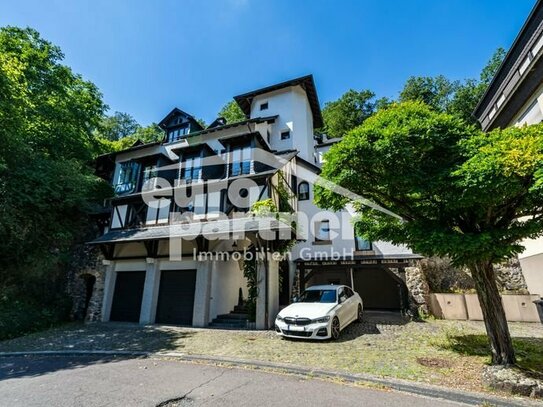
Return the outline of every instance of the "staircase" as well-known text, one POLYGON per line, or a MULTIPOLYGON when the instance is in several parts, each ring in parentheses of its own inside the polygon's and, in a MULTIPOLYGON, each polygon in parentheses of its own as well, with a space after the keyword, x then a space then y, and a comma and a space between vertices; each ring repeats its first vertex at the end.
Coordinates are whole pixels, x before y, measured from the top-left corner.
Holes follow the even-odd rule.
POLYGON ((223 329, 247 329, 247 325, 248 317, 247 310, 245 304, 240 305, 236 305, 232 311, 228 314, 219 315, 209 323, 209 327, 223 329))

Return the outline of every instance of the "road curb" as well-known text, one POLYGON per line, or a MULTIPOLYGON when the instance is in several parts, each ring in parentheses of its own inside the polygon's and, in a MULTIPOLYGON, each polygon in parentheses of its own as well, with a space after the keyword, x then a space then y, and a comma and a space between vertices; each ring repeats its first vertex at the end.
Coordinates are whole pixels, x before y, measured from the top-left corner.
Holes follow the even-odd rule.
POLYGON ((438 399, 457 402, 472 405, 480 405, 485 403, 495 406, 534 406, 538 405, 535 401, 516 399, 507 399, 479 393, 448 389, 436 386, 396 379, 385 378, 364 374, 352 374, 329 370, 277 363, 215 356, 191 355, 175 352, 116 351, 102 350, 65 350, 63 351, 38 351, 16 352, 0 352, 0 357, 49 356, 125 356, 170 358, 190 362, 202 362, 210 364, 226 364, 233 367, 252 368, 262 370, 278 370, 284 373, 298 375, 310 378, 339 379, 349 383, 367 383, 381 386, 398 391, 438 399))

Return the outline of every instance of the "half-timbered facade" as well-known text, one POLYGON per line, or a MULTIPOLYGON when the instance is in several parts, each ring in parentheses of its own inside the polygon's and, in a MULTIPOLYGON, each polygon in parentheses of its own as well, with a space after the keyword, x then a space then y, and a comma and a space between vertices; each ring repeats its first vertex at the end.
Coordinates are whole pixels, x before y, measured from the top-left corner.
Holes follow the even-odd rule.
POLYGON ((270 256, 267 262, 257 262, 257 287, 256 328, 270 327, 280 307, 289 304, 293 292, 309 285, 328 283, 351 285, 362 294, 367 308, 404 309, 408 307, 408 294, 403 271, 416 257, 407 248, 394 246, 384 242, 367 242, 355 236, 349 212, 333 213, 323 212, 313 204, 313 184, 318 178, 321 163, 316 159, 314 129, 323 125, 313 76, 306 76, 234 97, 247 117, 243 122, 229 123, 220 117, 205 129, 191 116, 176 107, 159 124, 164 131, 164 141, 137 145, 123 151, 100 156, 96 173, 111 182, 115 195, 106 203, 111 212, 102 235, 90 243, 100 246, 105 257, 106 274, 102 315, 104 321, 110 320, 202 326, 245 326, 244 304, 249 293, 241 254, 255 249, 273 251, 289 240, 296 244, 280 257, 270 256), (255 216, 250 209, 262 201, 293 217, 272 214, 255 216))

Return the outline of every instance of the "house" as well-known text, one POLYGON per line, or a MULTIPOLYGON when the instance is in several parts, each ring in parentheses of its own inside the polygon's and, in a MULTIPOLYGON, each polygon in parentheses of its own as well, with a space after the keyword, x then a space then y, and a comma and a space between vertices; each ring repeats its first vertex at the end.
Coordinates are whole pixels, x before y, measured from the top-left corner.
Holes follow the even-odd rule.
POLYGON ((159 124, 166 134, 161 142, 134 145, 126 150, 98 157, 97 173, 112 184, 116 195, 106 203, 109 210, 102 235, 90 243, 101 248, 104 258, 105 273, 101 320, 173 324, 203 327, 230 323, 234 326, 245 325, 243 307, 249 293, 248 281, 244 271, 248 253, 261 254, 265 260, 256 262, 257 275, 256 328, 270 328, 280 307, 288 305, 293 295, 309 285, 327 283, 350 285, 362 295, 366 308, 405 310, 412 305, 405 275, 419 258, 408 249, 383 242, 368 242, 354 234, 350 210, 334 213, 320 210, 313 203, 313 183, 318 182, 321 162, 316 157, 325 144, 314 138, 314 130, 323 124, 314 78, 309 75, 239 95, 233 98, 247 117, 241 122, 229 123, 220 117, 205 129, 192 116, 176 107, 159 124), (284 215, 253 215, 254 204, 265 203, 279 209, 284 215))
MULTIPOLYGON (((539 0, 536 4, 507 54, 504 60, 473 114, 479 121, 484 131, 511 126, 521 126, 539 123, 543 121, 543 2, 539 0)), ((527 239, 522 242, 526 249, 518 256, 527 287, 531 294, 543 296, 543 237, 536 239, 527 239)))

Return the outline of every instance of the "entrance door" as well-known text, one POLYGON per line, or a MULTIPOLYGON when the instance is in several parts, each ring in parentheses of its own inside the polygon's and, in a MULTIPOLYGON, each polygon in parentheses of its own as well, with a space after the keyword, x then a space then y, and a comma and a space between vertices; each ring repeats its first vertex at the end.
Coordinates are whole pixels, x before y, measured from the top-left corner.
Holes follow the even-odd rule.
POLYGON ((145 271, 133 271, 129 272, 117 272, 113 299, 112 304, 110 319, 112 321, 135 322, 139 322, 145 278, 145 271))
POLYGON ((196 276, 196 270, 167 270, 161 272, 159 293, 157 306, 156 323, 183 325, 192 325, 196 276))

